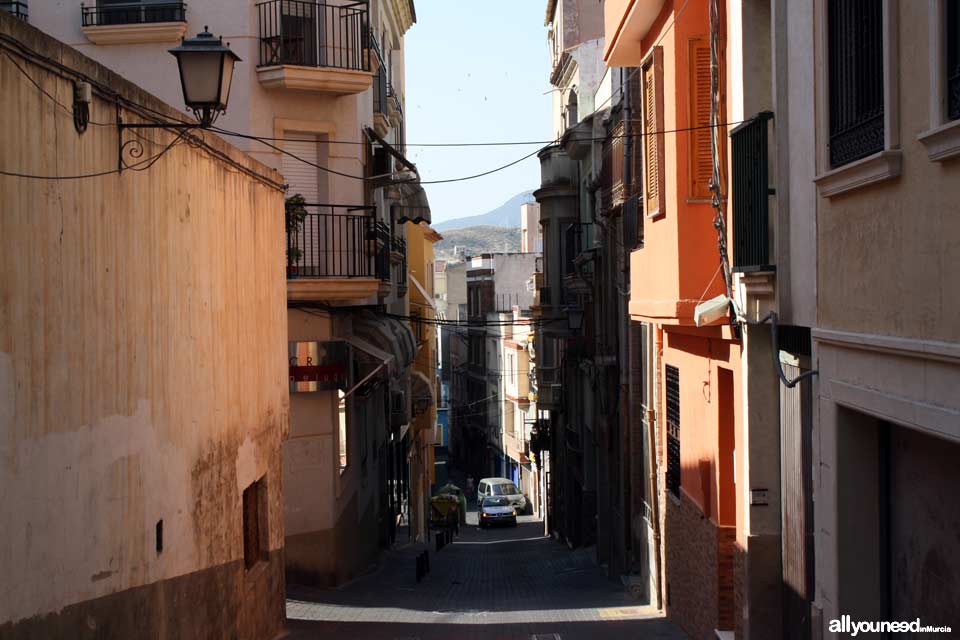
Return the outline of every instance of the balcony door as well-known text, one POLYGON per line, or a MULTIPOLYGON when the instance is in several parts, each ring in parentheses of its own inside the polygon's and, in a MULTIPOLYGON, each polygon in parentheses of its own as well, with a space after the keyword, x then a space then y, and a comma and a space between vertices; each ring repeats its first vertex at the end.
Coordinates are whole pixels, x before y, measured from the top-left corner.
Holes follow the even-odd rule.
POLYGON ((318 66, 320 33, 317 28, 320 24, 320 10, 324 7, 315 3, 297 0, 283 0, 280 7, 281 31, 282 42, 281 47, 282 64, 305 66, 318 66))
POLYGON ((298 263, 302 274, 315 277, 329 275, 332 265, 326 264, 331 257, 326 249, 330 239, 330 219, 322 214, 330 214, 329 208, 320 206, 328 202, 327 175, 315 166, 326 166, 328 159, 326 137, 311 133, 286 130, 284 134, 284 149, 288 154, 282 156, 281 171, 288 186, 287 196, 302 195, 307 205, 307 216, 292 243, 300 252, 298 263))

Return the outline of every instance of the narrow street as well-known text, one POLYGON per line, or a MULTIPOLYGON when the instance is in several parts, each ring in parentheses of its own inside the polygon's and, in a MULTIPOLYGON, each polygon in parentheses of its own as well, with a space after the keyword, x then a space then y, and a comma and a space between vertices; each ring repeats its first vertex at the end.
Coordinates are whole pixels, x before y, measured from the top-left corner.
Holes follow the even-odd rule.
POLYGON ((484 530, 477 528, 475 508, 466 514, 468 523, 457 540, 437 553, 430 547, 430 574, 417 585, 414 561, 425 545, 413 545, 385 554, 380 570, 335 590, 292 588, 288 590, 287 613, 291 640, 319 638, 354 638, 363 640, 500 639, 560 638, 564 640, 615 638, 681 640, 687 637, 652 607, 638 605, 619 584, 607 580, 586 549, 571 550, 543 534, 543 522, 531 516, 521 516, 519 526, 484 530))

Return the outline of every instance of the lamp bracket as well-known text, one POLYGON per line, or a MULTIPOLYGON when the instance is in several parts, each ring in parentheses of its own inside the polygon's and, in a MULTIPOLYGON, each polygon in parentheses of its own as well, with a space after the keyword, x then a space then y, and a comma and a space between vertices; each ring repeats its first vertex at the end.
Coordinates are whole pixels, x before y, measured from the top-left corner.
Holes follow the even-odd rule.
POLYGON ((141 123, 123 123, 119 103, 117 106, 116 121, 118 132, 118 163, 117 168, 119 173, 128 168, 135 168, 141 161, 144 151, 142 140, 139 136, 125 140, 123 132, 130 129, 134 130, 141 129, 164 129, 181 132, 180 135, 189 130, 203 128, 202 123, 193 124, 176 121, 141 123))

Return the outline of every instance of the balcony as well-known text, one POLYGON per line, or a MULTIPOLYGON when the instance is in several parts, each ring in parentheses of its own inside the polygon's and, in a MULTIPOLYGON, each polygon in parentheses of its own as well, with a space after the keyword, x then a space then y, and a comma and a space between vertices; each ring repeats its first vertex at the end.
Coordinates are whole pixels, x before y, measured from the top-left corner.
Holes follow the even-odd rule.
POLYGON ((388 105, 388 82, 387 78, 388 70, 383 59, 381 49, 375 35, 372 31, 369 35, 370 43, 370 54, 376 66, 376 74, 373 81, 373 117, 374 131, 381 137, 385 137, 390 127, 388 105))
POLYGON ((95 44, 102 45, 131 44, 163 42, 176 42, 184 36, 187 27, 186 4, 182 2, 167 2, 159 3, 135 2, 109 3, 102 2, 92 6, 81 6, 81 29, 88 39, 95 44))
POLYGON ((26 2, 14 1, 10 1, 4 2, 0 1, 0 11, 6 12, 17 18, 26 21, 28 20, 28 11, 26 2))
POLYGON ((324 3, 301 0, 269 0, 257 4, 260 46, 257 73, 260 84, 266 88, 302 90, 344 95, 362 93, 372 86, 374 73, 371 69, 371 56, 368 51, 369 37, 368 2, 354 2, 342 5, 329 5, 324 3))
POLYGON ((390 259, 393 264, 393 281, 397 288, 397 295, 403 297, 407 292, 407 241, 402 238, 394 237, 390 244, 390 259))
POLYGON ((404 119, 402 107, 402 98, 398 93, 393 84, 387 83, 387 111, 389 122, 395 130, 394 146, 402 153, 406 153, 405 146, 404 119))
MULTIPOLYGON (((732 268, 745 296, 756 298, 767 298, 771 303, 775 288, 775 267, 771 258, 771 246, 769 212, 769 201, 774 192, 769 185, 768 130, 773 114, 769 112, 763 112, 731 131, 733 251, 732 268)), ((750 305, 755 309, 762 308, 755 305, 750 305)))
POLYGON ((299 301, 317 301, 347 303, 361 302, 377 294, 381 281, 389 278, 389 263, 384 261, 388 247, 378 233, 373 207, 314 204, 305 204, 298 207, 289 205, 286 216, 288 299, 299 301))
POLYGON ((773 114, 769 112, 764 112, 731 131, 733 250, 733 270, 742 272, 773 271, 770 256, 769 217, 769 200, 773 192, 769 184, 768 153, 768 128, 773 114))

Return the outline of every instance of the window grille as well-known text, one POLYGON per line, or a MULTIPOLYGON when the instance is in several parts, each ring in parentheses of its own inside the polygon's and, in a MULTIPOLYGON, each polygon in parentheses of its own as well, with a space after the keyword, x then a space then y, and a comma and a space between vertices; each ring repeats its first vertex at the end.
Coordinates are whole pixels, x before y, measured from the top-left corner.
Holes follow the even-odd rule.
POLYGON ((666 486, 668 491, 678 498, 680 497, 681 472, 680 453, 680 402, 679 369, 666 364, 667 426, 667 455, 666 486))
POLYGON ((883 3, 878 0, 829 0, 828 9, 829 133, 830 144, 829 153, 831 167, 839 167, 878 152, 884 148, 884 68, 883 37, 883 3))
POLYGON ((960 3, 955 0, 948 0, 947 6, 946 42, 947 54, 946 78, 947 98, 947 120, 955 120, 960 119, 960 3))

